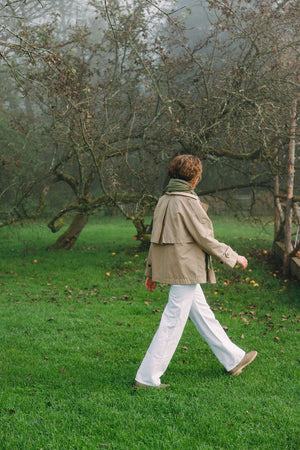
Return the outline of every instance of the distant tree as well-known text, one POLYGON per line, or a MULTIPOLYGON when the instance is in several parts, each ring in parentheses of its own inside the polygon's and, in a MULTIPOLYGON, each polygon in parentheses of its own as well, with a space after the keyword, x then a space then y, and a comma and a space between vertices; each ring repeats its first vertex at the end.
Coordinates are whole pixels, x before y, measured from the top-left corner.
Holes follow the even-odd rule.
MULTIPOLYGON (((91 213, 105 204, 118 206, 126 216, 134 222, 138 234, 145 233, 147 226, 144 220, 145 198, 147 204, 156 201, 152 194, 148 195, 149 185, 145 191, 145 186, 156 174, 150 172, 146 183, 146 171, 149 165, 161 151, 158 141, 150 141, 145 132, 151 123, 154 114, 148 108, 150 96, 145 93, 144 73, 138 72, 135 59, 130 55, 131 49, 122 42, 123 31, 119 30, 121 45, 116 54, 115 41, 110 38, 111 31, 109 27, 98 33, 99 41, 95 43, 91 38, 91 32, 85 27, 71 27, 68 35, 63 42, 60 41, 54 25, 50 21, 46 24, 31 26, 23 25, 19 34, 25 40, 33 40, 37 47, 45 49, 45 54, 40 58, 27 60, 23 54, 19 56, 19 63, 23 60, 23 79, 19 90, 31 104, 34 112, 34 128, 40 127, 41 134, 47 137, 43 140, 44 166, 42 173, 45 181, 49 179, 49 185, 44 187, 42 193, 47 193, 55 183, 64 182, 74 195, 73 200, 62 208, 49 224, 52 231, 58 231, 62 224, 61 218, 72 211, 77 213, 70 227, 54 246, 68 248, 72 246, 91 213), (137 205, 129 209, 124 207, 125 202, 137 205), (136 170, 142 165, 145 172, 136 170), (92 188, 97 189, 97 194, 93 195, 92 188)), ((25 129, 32 126, 33 116, 22 114, 22 108, 19 108, 19 122, 16 117, 14 121, 25 129)), ((138 26, 128 16, 126 27, 138 26)), ((107 18, 107 11, 102 14, 107 18)))
POLYGON ((27 70, 30 65, 34 66, 44 60, 45 56, 51 53, 51 49, 45 47, 43 38, 34 41, 34 35, 24 31, 35 23, 44 22, 41 31, 46 35, 48 31, 47 15, 52 14, 58 24, 59 13, 63 11, 61 5, 64 4, 64 8, 70 7, 75 1, 59 2, 55 0, 47 5, 43 0, 16 0, 1 2, 0 9, 0 107, 1 123, 0 150, 1 184, 0 188, 1 206, 1 226, 29 218, 33 218, 40 214, 45 205, 44 200, 46 190, 44 184, 45 173, 44 152, 40 149, 44 149, 45 140, 39 129, 40 124, 37 119, 40 115, 35 103, 35 95, 40 95, 31 88, 32 98, 27 95, 32 83, 42 87, 41 80, 32 80, 27 70), (54 11, 52 6, 59 7, 54 11))

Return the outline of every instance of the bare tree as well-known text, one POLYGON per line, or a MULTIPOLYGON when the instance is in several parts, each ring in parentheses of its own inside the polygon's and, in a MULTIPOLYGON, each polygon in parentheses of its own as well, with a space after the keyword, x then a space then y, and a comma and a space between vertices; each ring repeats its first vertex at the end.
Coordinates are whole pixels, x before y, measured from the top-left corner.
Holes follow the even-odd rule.
MULTIPOLYGON (((49 225, 53 232, 60 230, 65 215, 75 213, 74 219, 69 228, 55 244, 55 248, 71 248, 92 212, 106 205, 115 205, 135 224, 139 239, 149 234, 152 228, 146 224, 145 215, 155 202, 165 183, 162 174, 171 157, 181 152, 197 154, 203 161, 213 165, 218 183, 208 187, 203 194, 248 187, 254 191, 259 186, 272 189, 275 174, 284 170, 286 149, 289 141, 290 106, 299 86, 294 74, 298 59, 297 40, 299 24, 292 14, 297 2, 231 2, 207 1, 214 14, 209 16, 211 23, 206 32, 191 42, 187 36, 187 16, 182 15, 182 9, 171 9, 171 2, 160 4, 146 0, 140 0, 133 3, 93 0, 94 17, 88 16, 88 26, 71 24, 62 37, 57 31, 56 21, 21 26, 19 33, 23 47, 17 62, 22 93, 30 103, 35 116, 35 132, 43 135, 43 148, 36 151, 44 158, 38 175, 28 186, 41 192, 39 208, 57 185, 65 185, 64 200, 49 225), (35 46, 27 52, 23 42, 35 42, 35 46)), ((22 106, 15 121, 23 133, 30 124, 22 106)))

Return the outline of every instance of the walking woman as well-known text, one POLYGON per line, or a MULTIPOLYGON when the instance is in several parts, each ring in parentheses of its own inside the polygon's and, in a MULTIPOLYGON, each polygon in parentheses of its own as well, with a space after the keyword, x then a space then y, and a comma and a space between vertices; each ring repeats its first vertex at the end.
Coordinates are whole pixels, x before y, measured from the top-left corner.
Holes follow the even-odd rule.
POLYGON ((165 387, 169 386, 161 383, 161 377, 165 372, 177 347, 189 316, 199 332, 220 362, 231 375, 239 375, 244 367, 251 363, 257 355, 256 351, 245 352, 231 341, 214 315, 207 303, 200 284, 205 283, 215 283, 216 279, 211 262, 212 257, 232 268, 238 263, 245 269, 248 263, 245 257, 239 255, 227 245, 218 241, 214 237, 212 224, 205 211, 205 206, 200 201, 194 190, 201 178, 202 172, 202 165, 198 157, 191 155, 181 155, 174 158, 169 167, 170 181, 166 189, 166 193, 160 199, 155 209, 149 254, 146 263, 146 288, 152 292, 155 288, 157 282, 171 284, 169 298, 161 319, 159 327, 136 375, 135 388, 152 386, 157 387, 165 387))

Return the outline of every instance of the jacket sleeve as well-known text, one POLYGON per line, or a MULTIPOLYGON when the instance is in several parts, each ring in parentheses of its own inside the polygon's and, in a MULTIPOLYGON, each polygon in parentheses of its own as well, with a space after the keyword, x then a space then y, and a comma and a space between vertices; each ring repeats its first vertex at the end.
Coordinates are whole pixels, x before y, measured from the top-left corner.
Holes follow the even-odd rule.
POLYGON ((152 277, 152 244, 150 244, 150 246, 149 250, 148 255, 145 261, 146 266, 145 271, 145 276, 148 277, 152 277))
POLYGON ((212 223, 204 210, 200 204, 200 202, 195 203, 192 199, 191 201, 185 203, 183 219, 187 228, 193 239, 200 247, 205 252, 233 269, 237 261, 238 254, 228 245, 220 242, 214 238, 214 235, 212 223))

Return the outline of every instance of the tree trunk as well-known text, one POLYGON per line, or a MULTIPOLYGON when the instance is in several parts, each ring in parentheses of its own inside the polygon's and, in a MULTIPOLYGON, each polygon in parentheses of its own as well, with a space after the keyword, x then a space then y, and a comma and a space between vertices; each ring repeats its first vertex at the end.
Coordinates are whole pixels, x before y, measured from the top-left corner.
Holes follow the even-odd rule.
POLYGON ((63 249, 67 250, 72 248, 78 237, 88 221, 89 216, 86 214, 80 213, 76 215, 68 229, 59 237, 55 243, 50 246, 50 249, 54 249, 56 250, 63 249))
POLYGON ((136 237, 135 235, 136 240, 140 240, 140 245, 141 249, 148 249, 150 245, 151 234, 152 228, 152 223, 149 225, 145 224, 144 220, 144 216, 143 218, 134 218, 132 221, 136 229, 137 233, 136 237))
POLYGON ((290 259, 290 255, 293 249, 291 235, 292 237, 292 228, 293 206, 294 183, 295 161, 295 141, 296 133, 297 111, 297 99, 295 99, 292 104, 291 115, 290 136, 289 147, 288 168, 287 191, 286 211, 285 218, 285 238, 284 245, 285 247, 283 263, 283 271, 286 275, 289 271, 290 259))
MULTIPOLYGON (((281 235, 283 231, 284 215, 280 201, 279 194, 280 194, 279 181, 279 175, 277 172, 275 176, 274 187, 274 242, 281 239, 281 235)), ((278 157, 276 157, 276 162, 278 162, 278 157)))

